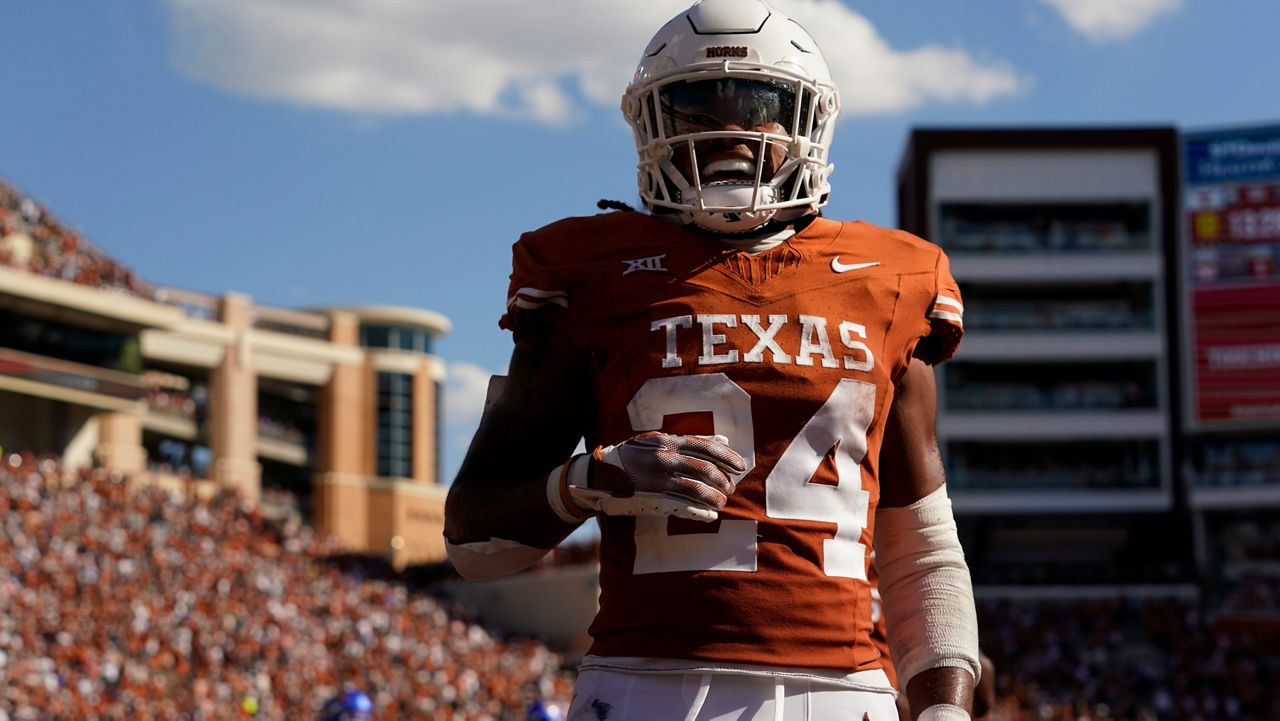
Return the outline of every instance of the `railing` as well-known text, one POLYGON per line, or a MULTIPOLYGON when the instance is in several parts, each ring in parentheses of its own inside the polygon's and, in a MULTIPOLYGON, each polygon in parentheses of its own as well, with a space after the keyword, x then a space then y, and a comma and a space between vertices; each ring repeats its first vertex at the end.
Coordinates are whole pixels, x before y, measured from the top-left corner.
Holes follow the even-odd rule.
POLYGON ((159 302, 180 308, 187 317, 200 320, 217 321, 219 313, 219 300, 217 296, 193 291, 169 287, 156 288, 155 299, 159 302))
POLYGON ((255 306, 252 313, 252 324, 254 328, 291 335, 324 340, 328 339, 330 322, 328 317, 322 314, 265 306, 255 306))
MULTIPOLYGON (((257 329, 290 335, 324 340, 328 340, 330 321, 325 314, 268 306, 256 305, 251 310, 251 326, 257 329)), ((155 299, 159 302, 180 308, 187 317, 200 320, 215 321, 219 319, 220 300, 218 296, 179 288, 164 287, 156 290, 155 299)))
POLYGON ((145 397, 146 390, 141 377, 130 374, 4 348, 0 348, 0 375, 44 383, 50 385, 132 401, 145 397))

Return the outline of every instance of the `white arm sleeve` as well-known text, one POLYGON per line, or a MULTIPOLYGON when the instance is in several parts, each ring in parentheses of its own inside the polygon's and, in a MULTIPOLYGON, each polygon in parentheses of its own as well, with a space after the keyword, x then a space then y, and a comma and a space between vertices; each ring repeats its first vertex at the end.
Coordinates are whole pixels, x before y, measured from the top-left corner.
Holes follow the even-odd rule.
POLYGON ((914 676, 923 671, 939 667, 969 668, 976 682, 981 672, 979 657, 976 613, 971 582, 946 490, 943 486, 907 507, 878 509, 876 517, 875 550, 888 639, 903 690, 914 676))
POLYGON ((455 545, 446 539, 445 544, 448 557, 460 575, 469 580, 483 580, 518 572, 533 565, 551 550, 532 547, 511 540, 492 538, 486 542, 474 542, 455 545))

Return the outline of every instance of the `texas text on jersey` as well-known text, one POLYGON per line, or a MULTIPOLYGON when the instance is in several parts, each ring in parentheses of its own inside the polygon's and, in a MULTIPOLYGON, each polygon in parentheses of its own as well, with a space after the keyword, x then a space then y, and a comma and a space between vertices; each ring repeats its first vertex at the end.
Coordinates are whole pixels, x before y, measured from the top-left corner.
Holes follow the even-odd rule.
POLYGON ((879 667, 879 653, 869 640, 872 625, 867 567, 879 490, 877 457, 896 381, 914 355, 932 364, 950 358, 962 334, 960 295, 940 249, 909 234, 862 223, 838 223, 817 217, 794 237, 765 253, 751 255, 646 214, 623 212, 562 221, 526 235, 517 243, 507 312, 500 324, 518 334, 553 327, 589 353, 597 414, 586 445, 618 443, 643 431, 724 436, 750 467, 716 521, 710 523, 657 516, 600 516, 602 542, 600 611, 592 627, 592 654, 691 659, 859 671, 879 667))

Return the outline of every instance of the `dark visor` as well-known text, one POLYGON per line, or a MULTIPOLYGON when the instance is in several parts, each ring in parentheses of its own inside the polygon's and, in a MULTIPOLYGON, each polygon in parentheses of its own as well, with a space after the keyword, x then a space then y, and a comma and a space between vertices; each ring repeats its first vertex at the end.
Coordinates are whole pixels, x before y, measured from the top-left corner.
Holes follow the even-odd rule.
POLYGON ((729 78, 671 83, 658 91, 665 132, 669 136, 695 132, 724 130, 728 126, 746 130, 750 130, 773 124, 781 125, 781 132, 790 133, 794 118, 795 100, 795 86, 775 81, 729 78))

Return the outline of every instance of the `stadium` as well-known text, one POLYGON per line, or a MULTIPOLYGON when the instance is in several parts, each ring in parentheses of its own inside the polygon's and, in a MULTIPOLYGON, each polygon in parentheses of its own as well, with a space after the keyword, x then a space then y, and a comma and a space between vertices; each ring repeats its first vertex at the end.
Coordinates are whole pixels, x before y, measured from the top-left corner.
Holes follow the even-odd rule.
POLYGON ((1280 7, 1271 0, 1026 0, 1012 4, 852 0, 659 0, 647 3, 154 0, 133 5, 21 3, 6 9, 9 111, 0 117, 0 721, 393 721, 971 721, 1280 721, 1280 127, 1273 92, 1280 7))
MULTIPOLYGON (((15 185, 0 185, 0 293, 1 589, 7 609, 0 626, 0 710, 7 719, 311 717, 344 684, 370 690, 378 718, 520 718, 530 702, 566 700, 596 595, 593 546, 571 543, 531 572, 489 582, 461 584, 443 560, 439 409, 444 363, 431 351, 449 320, 428 310, 378 306, 296 309, 262 306, 239 294, 212 296, 145 282, 15 185)), ((1171 128, 1081 130, 915 131, 898 175, 902 226, 936 238, 950 252, 973 311, 969 339, 957 359, 940 370, 940 432, 979 605, 982 648, 998 669, 993 719, 1280 718, 1280 511, 1280 445, 1273 424, 1219 421, 1187 398, 1195 390, 1182 348, 1193 308, 1180 293, 1182 208, 1177 154, 1189 141, 1171 128), (1028 263, 1048 253, 1069 263, 1028 263)), ((1280 338, 1280 282, 1270 266, 1245 271, 1273 310, 1244 318, 1262 338, 1280 338)))
POLYGON ((1 185, 0 316, 3 541, 0 545, 5 613, 0 625, 0 717, 13 719, 162 718, 311 718, 345 683, 374 690, 379 718, 500 718, 534 698, 567 694, 560 658, 542 643, 479 624, 471 612, 402 578, 396 570, 441 560, 442 491, 438 482, 438 389, 444 366, 431 352, 433 339, 450 327, 439 314, 408 308, 369 307, 298 311, 257 306, 241 295, 214 297, 146 284, 12 185, 1 185))

